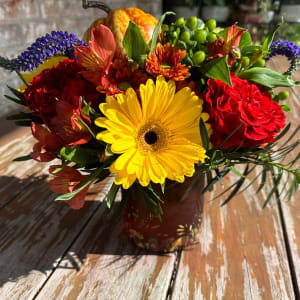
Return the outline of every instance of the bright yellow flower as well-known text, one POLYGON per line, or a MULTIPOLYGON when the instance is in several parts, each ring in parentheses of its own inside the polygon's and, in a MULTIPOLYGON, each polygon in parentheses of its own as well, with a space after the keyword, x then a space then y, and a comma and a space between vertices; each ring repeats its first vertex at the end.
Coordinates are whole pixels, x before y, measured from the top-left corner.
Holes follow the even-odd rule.
MULTIPOLYGON (((158 76, 155 84, 150 78, 145 85, 140 85, 141 105, 134 90, 129 88, 125 95, 121 94, 106 97, 106 102, 99 105, 105 117, 96 118, 95 124, 106 129, 98 134, 97 138, 111 145, 111 151, 120 155, 110 167, 111 173, 116 173, 115 183, 127 190, 137 178, 141 186, 146 186, 151 182, 164 184, 166 178, 183 183, 185 176, 191 177, 195 170, 195 163, 203 162, 206 157, 205 150, 202 146, 199 128, 200 115, 204 121, 208 121, 208 114, 202 112, 202 101, 187 87, 182 89, 175 94, 176 87, 174 81, 166 82, 163 76, 158 76)), ((208 132, 212 131, 207 124, 208 132)))
MULTIPOLYGON (((24 79, 28 84, 42 71, 46 69, 50 69, 51 67, 56 66, 62 61, 66 59, 68 59, 68 57, 62 56, 56 56, 58 57, 53 57, 45 61, 37 68, 29 73, 23 73, 21 74, 24 79)), ((20 86, 18 90, 23 93, 26 89, 27 86, 24 84, 21 86, 20 86)))

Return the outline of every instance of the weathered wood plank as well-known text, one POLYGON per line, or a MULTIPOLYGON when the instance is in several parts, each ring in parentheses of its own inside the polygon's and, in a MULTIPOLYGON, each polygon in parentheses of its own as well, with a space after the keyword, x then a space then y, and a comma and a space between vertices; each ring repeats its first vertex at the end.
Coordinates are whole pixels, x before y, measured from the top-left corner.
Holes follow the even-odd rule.
MULTIPOLYGON (((291 256, 291 260, 295 282, 294 283, 297 297, 300 297, 300 232, 300 194, 299 189, 297 193, 292 198, 290 202, 286 200, 281 202, 280 206, 284 219, 284 224, 288 241, 289 252, 291 256)), ((294 93, 290 93, 291 97, 289 98, 288 103, 291 107, 291 111, 287 115, 287 120, 292 123, 292 128, 296 128, 299 124, 300 104, 300 100, 296 96, 300 97, 300 87, 295 87, 297 88, 293 88, 294 93)), ((289 160, 297 155, 299 151, 299 147, 289 155, 289 160)), ((284 190, 283 194, 287 192, 287 188, 282 187, 284 183, 283 181, 278 187, 279 192, 280 191, 284 188, 284 190)), ((296 80, 300 80, 300 71, 297 71, 294 76, 296 80)), ((294 137, 294 141, 300 138, 300 132, 294 137)), ((300 165, 298 162, 297 166, 299 169, 300 165)))
POLYGON ((0 208, 4 207, 7 203, 25 191, 32 182, 36 182, 38 180, 44 180, 48 168, 51 163, 37 163, 31 160, 20 162, 13 162, 14 158, 26 155, 30 153, 36 140, 32 137, 30 129, 26 128, 21 128, 16 131, 0 139, 0 194, 1 192, 0 208), (16 190, 15 186, 19 186, 16 190))
MULTIPOLYGON (((183 251, 174 288, 172 300, 177 299, 286 299, 293 299, 294 295, 281 227, 276 205, 272 204, 263 210, 262 206, 264 199, 264 195, 256 195, 254 188, 250 187, 247 191, 234 198, 228 205, 220 208, 220 200, 214 200, 215 193, 208 194, 200 238, 200 243, 189 250, 183 251)), ((226 181, 231 180, 227 177, 226 181)))
POLYGON ((122 232, 122 223, 115 224, 115 214, 106 215, 104 205, 93 218, 91 223, 87 226, 73 246, 59 265, 36 299, 94 299, 117 300, 125 299, 129 300, 146 299, 150 299, 157 300, 166 298, 175 260, 175 254, 170 254, 161 256, 145 253, 130 243, 127 237, 122 232), (77 267, 72 266, 72 261, 77 263, 77 267))
MULTIPOLYGON (((183 251, 175 284, 172 299, 294 299, 295 297, 286 249, 278 206, 274 200, 264 211, 262 207, 265 197, 264 193, 257 195, 253 186, 235 198, 226 207, 219 207, 220 201, 214 199, 215 193, 211 193, 206 206, 199 245, 195 246, 191 251, 183 251)), ((300 283, 300 206, 298 193, 290 204, 283 203, 284 219, 286 225, 298 282, 300 283)), ((294 102, 293 108, 287 117, 287 123, 294 119, 293 125, 295 129, 299 122, 299 103, 294 102)), ((284 62, 274 61, 268 66, 279 71, 285 70, 284 62)), ((222 191, 217 189, 216 193, 222 191)))
MULTIPOLYGON (((30 299, 34 297, 56 265, 61 259, 74 240, 98 208, 100 204, 95 201, 87 203, 83 209, 78 211, 72 210, 64 203, 53 202, 55 195, 49 190, 48 185, 43 179, 33 182, 31 181, 21 193, 0 210, 0 299, 30 299)), ((88 200, 100 200, 104 198, 112 182, 112 178, 109 179, 99 184, 92 190, 88 200)), ((19 190, 24 181, 19 181, 19 184, 14 184, 13 189, 19 190)), ((7 193, 12 187, 8 185, 1 193, 7 193)), ((31 162, 32 167, 38 163, 31 162)))
MULTIPOLYGON (((30 135, 30 131, 23 130, 1 143, 0 152, 1 196, 0 225, 0 299, 29 299, 33 298, 52 273, 73 241, 84 227, 88 219, 99 209, 93 219, 93 223, 81 233, 81 237, 70 251, 66 254, 46 285, 42 290, 41 299, 58 299, 63 296, 73 300, 76 296, 85 298, 91 295, 99 295, 100 299, 121 299, 125 293, 127 299, 138 299, 138 295, 152 299, 165 299, 171 277, 176 256, 172 254, 166 256, 144 255, 121 234, 121 224, 115 224, 113 217, 106 214, 105 205, 99 207, 98 203, 88 203, 83 210, 77 211, 70 210, 68 206, 63 203, 54 203, 54 196, 48 188, 46 172, 51 163, 43 164, 32 161, 12 163, 12 159, 29 153, 35 141, 30 135), (116 280, 122 280, 123 290, 115 286, 116 280), (62 275, 66 282, 60 279, 62 275), (90 290, 91 284, 95 288, 90 290)), ((88 200, 103 199, 112 181, 111 178, 103 184, 99 184, 92 189, 88 200)))

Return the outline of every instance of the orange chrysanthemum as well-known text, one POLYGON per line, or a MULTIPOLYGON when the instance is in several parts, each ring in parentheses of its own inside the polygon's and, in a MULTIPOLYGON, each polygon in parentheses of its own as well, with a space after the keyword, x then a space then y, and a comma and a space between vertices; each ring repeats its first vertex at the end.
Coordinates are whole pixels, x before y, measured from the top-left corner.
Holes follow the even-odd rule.
POLYGON ((180 63, 185 56, 186 55, 186 51, 170 45, 169 43, 162 45, 158 43, 154 50, 148 54, 146 61, 146 71, 152 75, 156 77, 159 75, 163 75, 165 78, 174 80, 175 81, 181 81, 189 77, 190 75, 189 71, 190 67, 180 63))

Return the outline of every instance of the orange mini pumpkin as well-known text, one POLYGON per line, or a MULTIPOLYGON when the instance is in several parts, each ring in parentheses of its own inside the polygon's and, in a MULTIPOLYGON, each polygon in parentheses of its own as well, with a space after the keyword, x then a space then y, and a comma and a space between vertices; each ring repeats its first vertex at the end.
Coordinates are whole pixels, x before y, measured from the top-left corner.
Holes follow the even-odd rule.
POLYGON ((131 21, 135 22, 139 27, 142 35, 146 42, 150 43, 153 31, 158 22, 156 18, 150 14, 144 12, 138 8, 130 7, 131 8, 119 9, 115 9, 110 11, 106 19, 100 18, 93 22, 85 33, 83 39, 87 44, 90 39, 90 33, 92 28, 100 24, 103 24, 110 28, 115 38, 117 47, 115 52, 118 54, 125 54, 123 47, 123 38, 129 23, 131 21))

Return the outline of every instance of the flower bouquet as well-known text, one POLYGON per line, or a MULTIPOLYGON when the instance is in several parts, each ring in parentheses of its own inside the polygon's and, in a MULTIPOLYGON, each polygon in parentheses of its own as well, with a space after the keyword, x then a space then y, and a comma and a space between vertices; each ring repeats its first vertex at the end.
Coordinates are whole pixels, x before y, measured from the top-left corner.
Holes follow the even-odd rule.
POLYGON ((297 133, 299 126, 282 147, 279 141, 291 128, 286 123, 285 110, 289 110, 289 106, 281 103, 288 98, 287 90, 276 94, 273 88, 299 85, 290 78, 300 62, 300 49, 286 41, 273 41, 274 35, 280 24, 267 36, 262 44, 253 44, 249 33, 235 24, 227 28, 219 28, 213 19, 205 23, 197 17, 179 18, 170 25, 164 24, 166 13, 158 19, 136 8, 110 10, 106 19, 97 19, 86 32, 83 40, 78 39, 75 35, 56 31, 39 38, 24 52, 15 59, 0 58, 0 67, 16 72, 24 84, 17 89, 8 87, 14 96, 4 96, 26 108, 22 113, 8 117, 21 126, 30 126, 34 137, 37 141, 29 155, 17 158, 16 162, 31 159, 41 162, 55 161, 48 171, 53 177, 49 183, 51 191, 61 194, 55 199, 64 201, 74 209, 79 209, 84 205, 85 197, 91 185, 100 182, 112 174, 114 181, 107 195, 107 206, 111 208, 119 191, 121 191, 121 201, 118 206, 120 212, 124 209, 125 229, 138 245, 152 250, 169 251, 196 241, 201 220, 203 193, 209 190, 227 174, 233 171, 237 176, 236 182, 229 187, 231 191, 223 203, 227 203, 239 190, 247 177, 257 167, 262 171, 254 179, 260 181, 259 190, 265 185, 266 179, 271 173, 274 187, 267 196, 265 204, 270 200, 284 174, 290 177, 288 195, 295 192, 300 181, 300 173, 296 166, 299 155, 283 163, 279 163, 298 145, 299 141, 288 143, 297 133), (277 55, 286 56, 290 62, 289 68, 283 75, 265 67, 265 61, 277 55), (235 166, 244 166, 241 171, 235 166))

